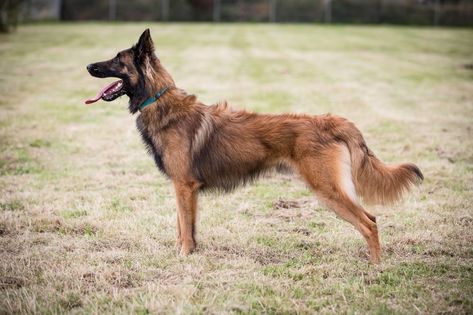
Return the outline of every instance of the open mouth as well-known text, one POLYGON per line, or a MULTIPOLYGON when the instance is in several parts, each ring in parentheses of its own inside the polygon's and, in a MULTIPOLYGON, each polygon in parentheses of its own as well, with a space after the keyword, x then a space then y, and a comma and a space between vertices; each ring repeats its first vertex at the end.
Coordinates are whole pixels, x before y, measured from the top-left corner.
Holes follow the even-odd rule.
POLYGON ((85 104, 91 104, 96 102, 100 99, 101 99, 108 102, 112 101, 121 96, 125 94, 126 92, 124 88, 124 84, 123 80, 119 80, 110 84, 103 88, 98 92, 94 98, 89 99, 85 101, 85 104))

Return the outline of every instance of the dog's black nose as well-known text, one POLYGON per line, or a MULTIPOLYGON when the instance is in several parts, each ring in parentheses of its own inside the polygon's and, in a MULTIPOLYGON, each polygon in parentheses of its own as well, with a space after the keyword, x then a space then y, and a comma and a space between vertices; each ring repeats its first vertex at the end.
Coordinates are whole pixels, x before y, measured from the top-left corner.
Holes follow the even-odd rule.
POLYGON ((87 72, 88 70, 91 75, 97 75, 98 71, 99 73, 99 68, 95 63, 91 63, 91 64, 87 66, 87 72))

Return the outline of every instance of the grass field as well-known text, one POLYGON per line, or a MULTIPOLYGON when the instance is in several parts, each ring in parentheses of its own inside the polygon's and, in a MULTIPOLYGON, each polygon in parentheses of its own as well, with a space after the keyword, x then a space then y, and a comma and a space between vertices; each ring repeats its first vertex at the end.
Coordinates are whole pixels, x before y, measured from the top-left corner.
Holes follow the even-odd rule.
POLYGON ((0 36, 0 313, 216 313, 279 313, 472 314, 473 305, 473 30, 391 27, 231 24, 215 26, 202 24, 41 24, 20 27, 14 34, 0 36), (233 107, 263 112, 301 112, 316 114, 329 112, 350 118, 362 130, 371 149, 386 162, 416 162, 425 174, 424 184, 397 206, 369 208, 378 216, 384 259, 380 265, 369 265, 364 240, 353 227, 323 208, 295 176, 272 175, 229 195, 205 195, 201 197, 197 253, 181 258, 175 247, 175 200, 169 183, 157 170, 141 142, 132 117, 126 110, 126 96, 113 103, 100 102, 86 108, 82 103, 108 81, 90 77, 84 68, 88 63, 113 57, 118 50, 129 47, 149 25, 160 57, 180 87, 198 95, 207 105, 226 98, 233 107))

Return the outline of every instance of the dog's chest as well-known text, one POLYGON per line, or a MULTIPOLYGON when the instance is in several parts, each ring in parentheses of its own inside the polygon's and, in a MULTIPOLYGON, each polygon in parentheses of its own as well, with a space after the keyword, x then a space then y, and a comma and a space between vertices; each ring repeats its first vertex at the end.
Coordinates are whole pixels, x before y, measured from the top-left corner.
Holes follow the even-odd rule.
POLYGON ((168 175, 166 169, 164 165, 162 155, 163 157, 163 147, 161 139, 159 136, 155 136, 150 133, 147 127, 143 122, 141 115, 139 115, 136 120, 136 125, 149 154, 153 156, 156 165, 163 174, 168 175))

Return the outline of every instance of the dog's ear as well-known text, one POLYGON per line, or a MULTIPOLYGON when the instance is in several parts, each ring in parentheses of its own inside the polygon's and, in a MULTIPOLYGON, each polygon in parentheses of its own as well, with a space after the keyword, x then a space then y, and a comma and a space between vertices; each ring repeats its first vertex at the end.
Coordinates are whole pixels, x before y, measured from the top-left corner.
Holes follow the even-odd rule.
POLYGON ((154 56, 154 45, 151 37, 149 28, 148 27, 141 35, 138 42, 134 47, 135 52, 139 59, 143 59, 146 55, 155 57, 154 56))

